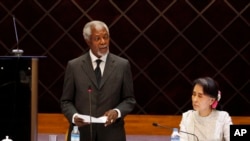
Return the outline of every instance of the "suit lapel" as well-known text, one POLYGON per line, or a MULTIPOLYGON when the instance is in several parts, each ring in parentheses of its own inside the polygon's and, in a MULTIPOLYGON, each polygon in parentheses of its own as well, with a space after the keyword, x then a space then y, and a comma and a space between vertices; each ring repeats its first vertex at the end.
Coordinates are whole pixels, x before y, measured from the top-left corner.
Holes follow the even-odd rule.
POLYGON ((82 57, 82 65, 81 67, 86 74, 92 82, 93 83, 94 83, 96 87, 98 87, 96 78, 93 68, 91 60, 89 53, 88 53, 82 57))
POLYGON ((104 84, 105 82, 112 73, 116 65, 116 62, 112 56, 113 55, 109 53, 107 57, 107 59, 104 70, 103 76, 101 80, 100 87, 101 88, 104 84))

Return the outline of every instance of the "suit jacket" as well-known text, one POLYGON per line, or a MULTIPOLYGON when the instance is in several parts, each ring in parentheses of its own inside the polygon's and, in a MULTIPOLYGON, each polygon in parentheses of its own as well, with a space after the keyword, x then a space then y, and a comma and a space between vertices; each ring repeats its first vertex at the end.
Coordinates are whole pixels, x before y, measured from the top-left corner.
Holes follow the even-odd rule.
MULTIPOLYGON (((100 86, 98 88, 96 78, 89 53, 89 52, 81 56, 68 62, 65 74, 63 92, 61 99, 61 106, 62 112, 71 124, 70 125, 69 131, 73 130, 72 129, 72 120, 73 114, 77 113, 81 114, 90 115, 90 103, 91 105, 91 112, 93 117, 99 117, 103 115, 108 110, 116 108, 120 110, 121 114, 121 118, 117 119, 116 122, 106 127, 102 124, 92 124, 92 133, 93 141, 125 141, 124 118, 128 113, 132 111, 134 107, 136 102, 134 96, 132 75, 130 67, 128 60, 122 58, 111 53, 108 54, 100 86), (88 90, 89 86, 92 88, 92 92, 89 95, 88 90)), ((81 141, 90 141, 90 129, 89 125, 79 128, 81 141)))

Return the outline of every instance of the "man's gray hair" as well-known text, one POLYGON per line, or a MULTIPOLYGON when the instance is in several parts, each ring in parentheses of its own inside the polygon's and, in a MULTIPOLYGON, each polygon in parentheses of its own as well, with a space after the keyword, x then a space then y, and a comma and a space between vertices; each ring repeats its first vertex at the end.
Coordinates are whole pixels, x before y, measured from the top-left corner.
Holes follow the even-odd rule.
POLYGON ((93 34, 90 32, 92 32, 91 28, 93 28, 100 29, 104 27, 107 31, 109 35, 109 31, 108 27, 104 22, 95 20, 93 21, 89 21, 91 22, 86 23, 83 29, 83 36, 85 40, 89 40, 90 35, 93 34))

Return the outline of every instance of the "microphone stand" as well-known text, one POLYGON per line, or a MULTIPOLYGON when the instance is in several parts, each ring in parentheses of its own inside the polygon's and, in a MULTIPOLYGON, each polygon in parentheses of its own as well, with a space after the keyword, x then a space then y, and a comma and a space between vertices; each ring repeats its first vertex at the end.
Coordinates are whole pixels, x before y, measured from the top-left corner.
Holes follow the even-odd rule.
POLYGON ((89 99, 89 108, 90 112, 89 110, 90 124, 90 141, 92 141, 92 108, 91 104, 92 106, 91 101, 91 97, 92 89, 90 85, 88 89, 89 99))
POLYGON ((188 132, 182 131, 180 130, 179 132, 191 135, 195 137, 197 141, 199 141, 198 137, 194 134, 188 132))
MULTIPOLYGON (((159 124, 154 122, 152 125, 158 127, 164 128, 167 129, 172 130, 173 128, 165 126, 163 126, 159 124)), ((199 141, 198 137, 194 134, 188 132, 182 131, 180 130, 179 132, 191 135, 195 137, 197 141, 199 141)))

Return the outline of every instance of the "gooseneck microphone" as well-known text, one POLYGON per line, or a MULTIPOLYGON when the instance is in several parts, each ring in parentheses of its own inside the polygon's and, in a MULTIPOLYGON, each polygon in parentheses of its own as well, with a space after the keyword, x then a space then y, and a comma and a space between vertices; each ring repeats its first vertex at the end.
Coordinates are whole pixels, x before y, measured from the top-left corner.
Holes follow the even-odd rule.
POLYGON ((151 124, 154 126, 159 127, 167 129, 172 130, 173 128, 165 126, 163 126, 159 124, 154 122, 154 123, 151 124))
POLYGON ((23 50, 21 49, 19 49, 19 44, 17 31, 16 24, 15 16, 13 16, 13 21, 15 32, 16 39, 17 45, 17 49, 13 49, 12 52, 13 53, 17 56, 21 56, 23 52, 23 50))
POLYGON ((92 106, 91 102, 92 98, 91 99, 92 95, 91 97, 92 89, 90 85, 89 85, 88 89, 89 101, 89 110, 90 124, 90 139, 91 137, 90 141, 92 141, 92 107, 91 104, 92 106))
MULTIPOLYGON (((164 128, 169 130, 173 130, 173 128, 171 127, 163 126, 159 124, 154 122, 154 123, 151 124, 154 126, 164 128)), ((198 137, 195 135, 195 134, 183 131, 180 130, 179 132, 191 135, 195 137, 197 141, 199 141, 198 137)))

